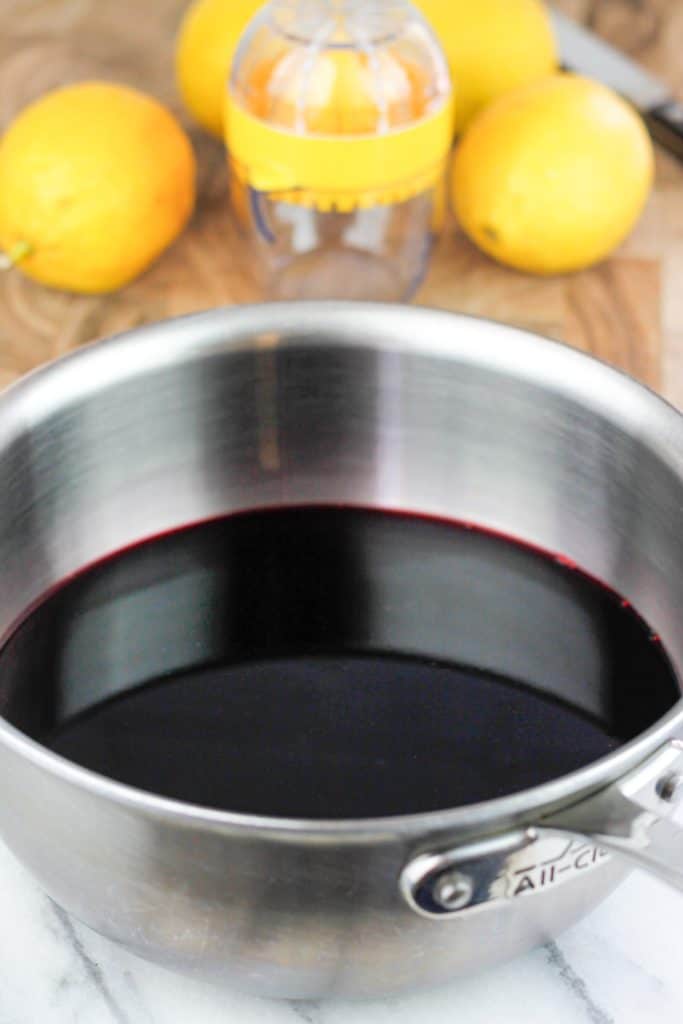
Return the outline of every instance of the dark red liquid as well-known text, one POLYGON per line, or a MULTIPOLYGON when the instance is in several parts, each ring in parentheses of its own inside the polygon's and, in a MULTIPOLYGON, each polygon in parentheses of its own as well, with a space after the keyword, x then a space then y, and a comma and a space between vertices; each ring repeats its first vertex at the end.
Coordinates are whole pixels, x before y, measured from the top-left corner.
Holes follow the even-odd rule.
POLYGON ((57 590, 24 621, 0 652, 0 705, 5 718, 65 757, 117 780, 169 797, 233 811, 319 818, 382 816, 452 807, 515 792, 582 767, 653 724, 679 698, 679 687, 665 652, 636 613, 611 592, 565 564, 490 534, 428 519, 356 509, 304 508, 243 514, 190 528, 129 550, 86 571, 57 590))

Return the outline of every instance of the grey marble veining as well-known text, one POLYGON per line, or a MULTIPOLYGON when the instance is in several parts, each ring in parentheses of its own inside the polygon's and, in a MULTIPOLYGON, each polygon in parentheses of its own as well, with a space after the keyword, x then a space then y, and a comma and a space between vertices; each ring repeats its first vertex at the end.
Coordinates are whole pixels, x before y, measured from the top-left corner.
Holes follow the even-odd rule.
POLYGON ((651 879, 637 874, 585 921, 545 947, 489 973, 423 994, 369 1003, 287 1003, 261 1000, 235 992, 210 988, 141 961, 73 921, 45 897, 12 856, 0 844, 0 1024, 276 1024, 498 1024, 680 1024, 683 1019, 683 973, 680 949, 680 922, 683 911, 683 899, 651 879))

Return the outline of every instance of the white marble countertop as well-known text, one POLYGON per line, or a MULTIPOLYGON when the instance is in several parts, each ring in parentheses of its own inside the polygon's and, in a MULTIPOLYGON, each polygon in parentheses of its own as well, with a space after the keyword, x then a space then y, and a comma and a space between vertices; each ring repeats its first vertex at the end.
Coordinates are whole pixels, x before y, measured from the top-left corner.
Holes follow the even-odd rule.
POLYGON ((308 1024, 680 1024, 683 1019, 683 897, 638 872, 589 917, 548 946, 484 975, 424 994, 369 1003, 291 1003, 260 1000, 232 991, 212 989, 145 963, 74 922, 48 900, 11 855, 0 844, 0 1024, 294 1024, 299 1021, 308 1024))

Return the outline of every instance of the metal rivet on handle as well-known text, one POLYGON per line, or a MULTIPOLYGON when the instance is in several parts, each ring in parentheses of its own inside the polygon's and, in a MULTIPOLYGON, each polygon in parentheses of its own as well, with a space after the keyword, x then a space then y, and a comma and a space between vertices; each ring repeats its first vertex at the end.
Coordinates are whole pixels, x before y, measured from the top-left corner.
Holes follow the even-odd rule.
POLYGON ((676 773, 672 773, 663 777, 657 782, 656 789, 657 795, 663 800, 667 802, 673 802, 679 799, 683 796, 683 775, 676 773))
POLYGON ((471 901, 473 894, 473 883, 467 876, 455 870, 445 872, 439 876, 433 884, 432 891, 432 896, 436 904, 445 910, 454 911, 466 907, 471 901))

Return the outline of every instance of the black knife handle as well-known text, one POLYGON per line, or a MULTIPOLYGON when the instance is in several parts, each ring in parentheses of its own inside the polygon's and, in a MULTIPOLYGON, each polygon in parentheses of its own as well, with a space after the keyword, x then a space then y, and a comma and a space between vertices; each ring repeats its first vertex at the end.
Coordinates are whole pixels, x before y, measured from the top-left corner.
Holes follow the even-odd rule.
POLYGON ((654 139, 680 159, 683 160, 683 104, 674 100, 670 100, 648 111, 646 115, 646 120, 650 131, 654 139))

